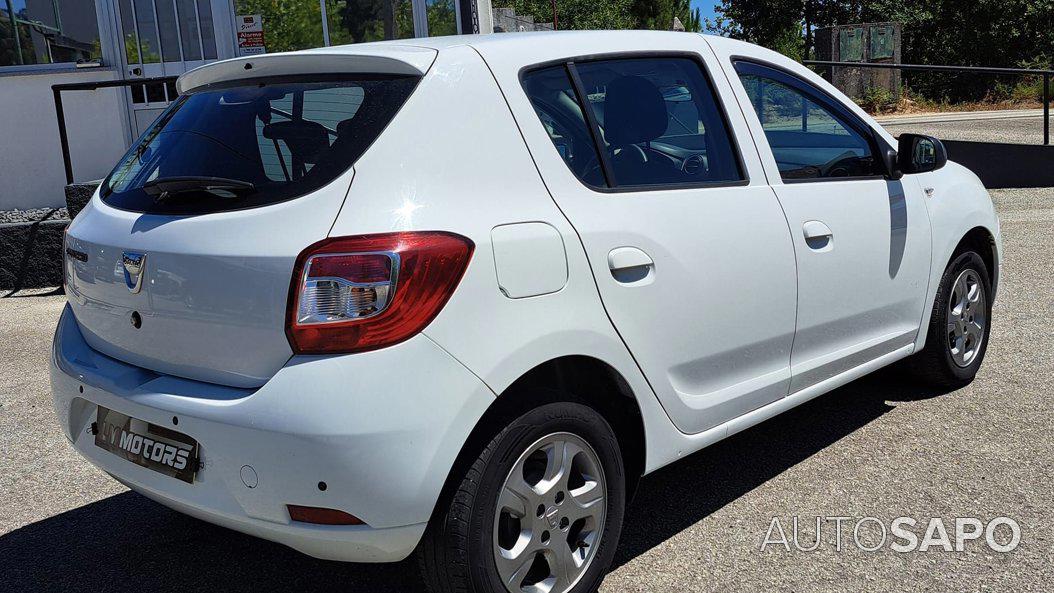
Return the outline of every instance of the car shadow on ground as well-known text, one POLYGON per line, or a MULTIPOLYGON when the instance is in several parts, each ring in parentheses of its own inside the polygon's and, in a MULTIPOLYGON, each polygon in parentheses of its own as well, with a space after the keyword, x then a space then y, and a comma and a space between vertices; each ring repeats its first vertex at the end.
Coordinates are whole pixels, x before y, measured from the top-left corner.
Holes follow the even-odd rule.
MULTIPOLYGON (((315 560, 277 544, 249 537, 181 515, 129 491, 43 520, 0 536, 0 589, 7 591, 91 591, 114 588, 162 593, 172 591, 294 591, 308 593, 331 591, 380 593, 386 591, 410 592, 423 590, 414 561, 386 565, 346 564, 315 560)), ((719 443, 643 479, 631 506, 614 566, 619 567, 894 408, 889 402, 915 401, 942 394, 907 380, 896 366, 850 384, 719 443)))

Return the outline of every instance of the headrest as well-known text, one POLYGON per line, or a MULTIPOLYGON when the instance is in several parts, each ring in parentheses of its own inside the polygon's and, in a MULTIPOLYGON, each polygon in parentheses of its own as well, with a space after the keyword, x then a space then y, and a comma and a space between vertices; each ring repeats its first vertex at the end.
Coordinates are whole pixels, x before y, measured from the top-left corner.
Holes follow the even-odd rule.
POLYGON ((262 133, 265 138, 284 142, 293 156, 301 159, 306 163, 316 164, 321 155, 330 147, 328 133, 325 127, 320 123, 308 120, 298 120, 296 121, 285 121, 270 123, 263 127, 262 133))
POLYGON ((662 136, 667 128, 668 116, 664 99, 659 89, 645 78, 638 76, 623 76, 613 80, 607 85, 604 111, 605 137, 609 144, 616 147, 650 141, 662 136))

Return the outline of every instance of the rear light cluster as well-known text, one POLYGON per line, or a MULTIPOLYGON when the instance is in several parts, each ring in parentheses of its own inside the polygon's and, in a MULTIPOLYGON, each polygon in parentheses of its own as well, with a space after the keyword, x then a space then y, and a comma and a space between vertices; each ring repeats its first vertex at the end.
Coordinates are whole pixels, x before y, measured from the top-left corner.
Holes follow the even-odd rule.
POLYGON ((297 259, 290 293, 287 334, 292 350, 299 354, 326 354, 359 352, 381 348, 406 340, 421 331, 440 311, 458 285, 475 247, 469 239, 456 234, 441 232, 401 232, 327 239, 308 247, 297 259))

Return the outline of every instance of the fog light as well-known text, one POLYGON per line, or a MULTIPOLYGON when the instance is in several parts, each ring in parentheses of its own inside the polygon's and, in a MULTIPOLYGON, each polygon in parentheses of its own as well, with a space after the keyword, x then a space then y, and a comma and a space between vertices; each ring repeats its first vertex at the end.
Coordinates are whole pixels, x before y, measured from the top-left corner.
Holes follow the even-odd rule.
POLYGON ((364 521, 346 512, 334 509, 304 506, 294 505, 286 505, 290 516, 293 521, 316 524, 329 525, 363 525, 364 521))

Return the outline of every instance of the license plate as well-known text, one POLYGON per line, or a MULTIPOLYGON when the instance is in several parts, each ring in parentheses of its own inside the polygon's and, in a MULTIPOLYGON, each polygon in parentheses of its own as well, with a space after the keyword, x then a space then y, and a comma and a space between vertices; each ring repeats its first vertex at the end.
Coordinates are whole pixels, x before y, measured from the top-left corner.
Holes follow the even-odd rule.
POLYGON ((187 435, 99 406, 96 423, 93 427, 95 445, 138 465, 192 484, 199 464, 199 444, 187 435))

